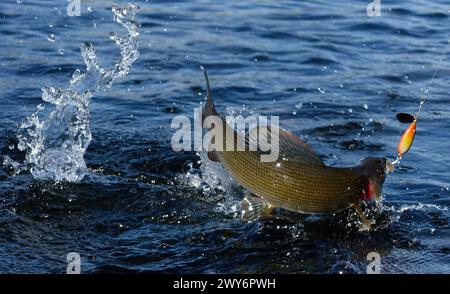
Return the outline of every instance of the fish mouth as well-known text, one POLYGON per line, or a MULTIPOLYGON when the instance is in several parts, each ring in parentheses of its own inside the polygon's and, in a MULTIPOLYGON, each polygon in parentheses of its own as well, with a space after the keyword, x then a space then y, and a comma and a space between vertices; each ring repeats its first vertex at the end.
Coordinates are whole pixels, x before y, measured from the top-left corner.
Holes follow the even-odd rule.
POLYGON ((384 168, 385 172, 386 175, 390 173, 391 172, 393 172, 395 168, 391 161, 389 159, 385 158, 385 164, 384 168))

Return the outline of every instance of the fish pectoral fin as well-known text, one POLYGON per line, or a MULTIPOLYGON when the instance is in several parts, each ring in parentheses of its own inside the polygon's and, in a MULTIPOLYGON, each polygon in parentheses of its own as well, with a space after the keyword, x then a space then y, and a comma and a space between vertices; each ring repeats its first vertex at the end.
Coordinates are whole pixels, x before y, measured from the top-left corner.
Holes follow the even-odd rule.
POLYGON ((352 206, 355 210, 369 231, 372 229, 372 225, 368 219, 364 214, 362 210, 362 209, 359 204, 353 204, 352 206))
POLYGON ((209 160, 215 162, 221 162, 219 155, 216 151, 209 151, 207 154, 209 160))
POLYGON ((249 222, 268 217, 271 215, 273 208, 269 203, 262 199, 253 195, 246 195, 242 201, 241 204, 242 209, 242 213, 241 217, 244 221, 249 222))

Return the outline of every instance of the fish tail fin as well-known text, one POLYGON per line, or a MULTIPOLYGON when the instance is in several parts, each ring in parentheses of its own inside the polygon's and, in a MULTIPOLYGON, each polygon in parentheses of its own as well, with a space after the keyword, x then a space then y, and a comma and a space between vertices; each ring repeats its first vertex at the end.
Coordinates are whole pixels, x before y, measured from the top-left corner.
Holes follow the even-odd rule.
POLYGON ((206 117, 211 116, 215 116, 219 115, 212 100, 210 85, 206 69, 202 66, 200 66, 200 67, 204 74, 207 90, 207 99, 205 105, 203 106, 202 113, 202 122, 204 121, 206 117))

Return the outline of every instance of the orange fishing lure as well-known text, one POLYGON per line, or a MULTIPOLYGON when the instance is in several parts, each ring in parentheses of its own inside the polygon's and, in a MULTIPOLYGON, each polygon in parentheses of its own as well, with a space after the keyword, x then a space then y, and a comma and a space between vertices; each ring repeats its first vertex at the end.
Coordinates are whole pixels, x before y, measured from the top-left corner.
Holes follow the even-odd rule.
MULTIPOLYGON (((424 104, 427 98, 432 85, 435 78, 439 69, 437 66, 433 75, 428 85, 420 99, 419 108, 417 112, 416 116, 408 113, 399 113, 396 115, 398 120, 402 123, 408 123, 410 124, 403 134, 400 140, 397 148, 398 152, 398 158, 392 163, 399 164, 400 160, 404 154, 408 152, 412 145, 415 137, 417 120, 424 104)), ((450 44, 450 39, 448 39, 444 50, 438 62, 438 66, 442 61, 446 54, 450 44)))
POLYGON ((414 120, 408 127, 403 134, 400 140, 397 148, 398 152, 398 157, 401 158, 404 154, 408 152, 412 145, 415 137, 416 129, 416 120, 414 120))

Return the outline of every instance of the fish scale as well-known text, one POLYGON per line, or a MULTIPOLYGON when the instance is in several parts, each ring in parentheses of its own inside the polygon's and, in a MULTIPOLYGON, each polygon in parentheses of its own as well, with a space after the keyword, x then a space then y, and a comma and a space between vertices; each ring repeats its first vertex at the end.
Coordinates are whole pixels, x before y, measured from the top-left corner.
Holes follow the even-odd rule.
MULTIPOLYGON (((293 161, 285 160, 269 163, 260 161, 260 151, 218 151, 221 161, 232 176, 243 186, 266 201, 273 206, 305 213, 319 213, 334 212, 348 208, 354 203, 358 203, 358 196, 363 190, 363 179, 361 175, 351 169, 337 168, 300 164, 293 161), (277 163, 281 164, 278 168, 277 163)), ((235 132, 235 138, 242 139, 240 134, 235 132)), ((223 140, 225 148, 228 139, 224 136, 223 140)))

